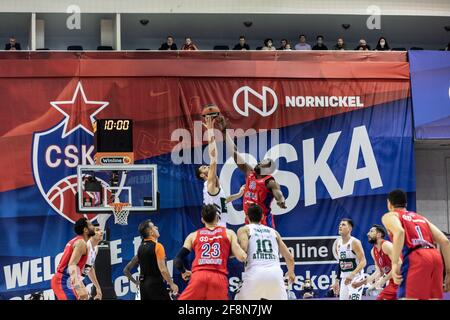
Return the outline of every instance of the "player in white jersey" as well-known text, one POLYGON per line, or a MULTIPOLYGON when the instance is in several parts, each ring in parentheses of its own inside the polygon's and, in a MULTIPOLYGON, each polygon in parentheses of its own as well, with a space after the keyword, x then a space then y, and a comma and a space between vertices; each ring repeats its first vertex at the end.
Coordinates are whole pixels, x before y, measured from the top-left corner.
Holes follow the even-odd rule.
POLYGON ((258 205, 254 204, 248 208, 247 215, 250 223, 242 227, 238 230, 238 239, 241 246, 247 254, 247 260, 245 264, 245 272, 242 273, 242 283, 238 293, 234 296, 236 300, 258 300, 262 299, 275 300, 288 300, 284 279, 283 272, 280 265, 279 253, 284 257, 288 270, 286 274, 289 283, 293 283, 295 279, 294 266, 294 258, 281 238, 280 234, 272 228, 260 224, 263 214, 262 210, 258 205))
POLYGON ((340 284, 338 278, 332 287, 335 293, 339 292, 339 300, 362 300, 362 295, 363 287, 355 288, 352 287, 352 283, 361 280, 363 277, 364 268, 366 265, 366 260, 361 242, 356 238, 351 236, 351 232, 353 228, 353 220, 346 218, 341 220, 339 227, 339 232, 340 238, 337 239, 336 252, 339 260, 340 276, 340 284))
POLYGON ((226 204, 240 198, 243 194, 245 185, 241 187, 239 193, 227 197, 223 189, 220 184, 217 174, 217 150, 214 132, 214 125, 215 121, 212 117, 208 116, 205 119, 206 124, 204 124, 207 129, 208 137, 208 148, 210 160, 210 165, 203 165, 198 168, 196 173, 198 178, 204 182, 203 193, 203 204, 213 204, 220 210, 220 220, 218 225, 221 226, 226 227, 228 216, 226 204))
POLYGON ((97 279, 96 272, 94 267, 96 258, 98 251, 98 244, 102 241, 103 237, 103 231, 97 224, 95 227, 95 235, 90 238, 87 242, 87 246, 88 256, 86 263, 81 275, 83 279, 87 276, 91 281, 95 287, 95 291, 94 300, 102 300, 102 293, 101 288, 97 279))

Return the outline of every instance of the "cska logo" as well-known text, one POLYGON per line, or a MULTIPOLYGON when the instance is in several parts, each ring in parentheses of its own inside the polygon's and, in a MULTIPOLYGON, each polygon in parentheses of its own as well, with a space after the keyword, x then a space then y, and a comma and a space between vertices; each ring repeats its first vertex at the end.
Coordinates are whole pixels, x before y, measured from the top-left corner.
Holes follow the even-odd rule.
MULTIPOLYGON (((78 165, 85 164, 94 164, 93 125, 95 121, 95 115, 108 106, 109 102, 88 100, 82 85, 79 81, 70 101, 56 101, 50 102, 51 106, 64 115, 64 119, 46 131, 34 133, 33 139, 32 162, 34 179, 41 194, 54 211, 69 221, 73 223, 82 216, 76 212, 76 201, 77 179, 76 170, 78 165)), ((96 219, 96 214, 87 214, 86 217, 92 220, 96 219)))

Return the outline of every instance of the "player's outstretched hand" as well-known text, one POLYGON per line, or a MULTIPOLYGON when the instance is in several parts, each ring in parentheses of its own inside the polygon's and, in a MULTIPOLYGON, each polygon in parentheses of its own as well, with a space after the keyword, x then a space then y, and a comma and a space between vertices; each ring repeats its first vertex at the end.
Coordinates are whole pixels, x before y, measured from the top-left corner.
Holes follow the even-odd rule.
POLYGON ((190 278, 192 274, 192 272, 188 270, 186 270, 183 274, 182 272, 182 276, 183 280, 188 281, 190 278))
POLYGON ((222 132, 223 132, 227 129, 228 123, 228 121, 224 116, 220 115, 215 118, 215 123, 218 129, 222 132))
POLYGON ((281 201, 277 202, 277 204, 280 208, 284 209, 288 208, 286 206, 285 201, 281 201))
POLYGON ((206 116, 205 119, 205 123, 203 123, 203 127, 204 125, 206 129, 214 129, 215 120, 214 118, 210 116, 206 116))

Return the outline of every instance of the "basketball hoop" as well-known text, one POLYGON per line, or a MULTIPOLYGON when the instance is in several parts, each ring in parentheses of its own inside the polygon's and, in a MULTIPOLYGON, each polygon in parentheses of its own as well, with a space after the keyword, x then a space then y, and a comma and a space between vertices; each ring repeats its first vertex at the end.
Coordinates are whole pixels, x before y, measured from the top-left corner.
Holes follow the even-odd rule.
POLYGON ((115 220, 114 224, 124 225, 128 225, 127 221, 130 209, 129 205, 131 205, 128 203, 116 202, 117 203, 112 203, 108 205, 112 208, 115 220))

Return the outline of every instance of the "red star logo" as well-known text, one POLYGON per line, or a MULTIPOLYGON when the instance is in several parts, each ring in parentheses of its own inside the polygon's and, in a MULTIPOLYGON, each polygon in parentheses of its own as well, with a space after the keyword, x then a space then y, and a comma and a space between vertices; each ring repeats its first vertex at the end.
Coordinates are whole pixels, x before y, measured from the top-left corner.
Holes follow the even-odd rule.
POLYGON ((81 82, 78 82, 75 92, 71 101, 54 101, 49 103, 65 116, 64 123, 65 121, 62 138, 64 138, 79 128, 81 128, 91 135, 93 136, 93 124, 95 121, 95 115, 101 111, 107 106, 109 105, 109 102, 99 101, 88 101, 84 92, 81 82))

